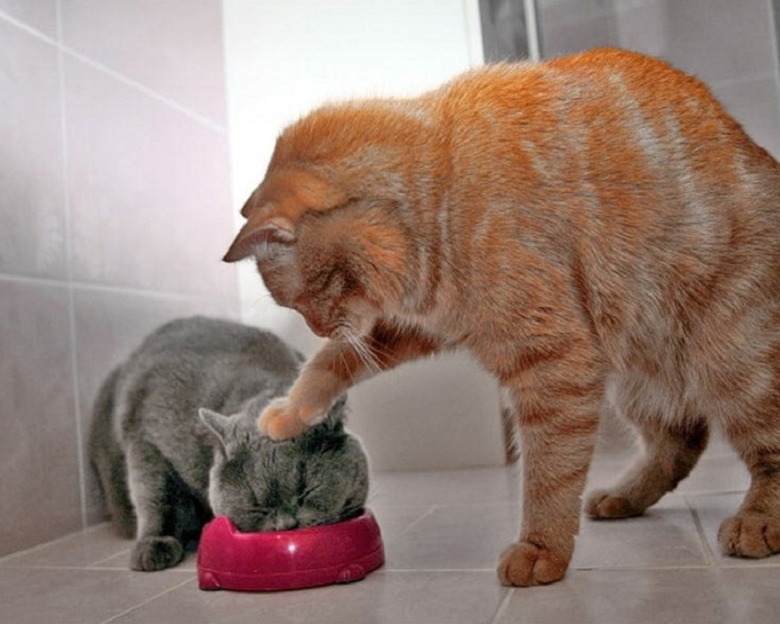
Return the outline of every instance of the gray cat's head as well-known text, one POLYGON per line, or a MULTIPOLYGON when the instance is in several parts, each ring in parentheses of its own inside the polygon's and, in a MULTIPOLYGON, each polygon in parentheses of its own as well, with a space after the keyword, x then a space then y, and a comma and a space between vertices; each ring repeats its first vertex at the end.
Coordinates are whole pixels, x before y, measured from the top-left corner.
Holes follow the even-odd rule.
POLYGON ((290 529, 337 522, 357 515, 364 506, 368 491, 368 467, 366 455, 359 441, 344 430, 342 421, 345 408, 345 398, 334 405, 325 421, 294 440, 275 442, 261 435, 256 425, 257 411, 251 404, 237 414, 227 416, 202 408, 199 413, 215 443, 214 463, 210 472, 209 501, 215 515, 225 515, 231 518, 239 529, 246 532, 290 529))

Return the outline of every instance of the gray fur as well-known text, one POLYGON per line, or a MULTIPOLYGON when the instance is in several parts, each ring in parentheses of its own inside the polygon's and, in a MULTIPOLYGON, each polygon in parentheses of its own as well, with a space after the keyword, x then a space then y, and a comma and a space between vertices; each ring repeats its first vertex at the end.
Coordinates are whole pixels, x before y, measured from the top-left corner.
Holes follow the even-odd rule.
POLYGON ((89 443, 90 460, 96 470, 110 516, 121 535, 137 537, 129 567, 141 570, 157 570, 178 564, 184 556, 182 543, 189 531, 198 531, 213 514, 230 516, 241 531, 281 530, 340 521, 358 514, 365 503, 368 487, 367 458, 359 441, 344 430, 345 396, 335 403, 325 421, 295 440, 277 443, 260 435, 255 420, 271 398, 284 394, 296 377, 303 358, 271 333, 223 320, 195 317, 171 322, 154 331, 132 355, 106 378, 96 401, 89 443))

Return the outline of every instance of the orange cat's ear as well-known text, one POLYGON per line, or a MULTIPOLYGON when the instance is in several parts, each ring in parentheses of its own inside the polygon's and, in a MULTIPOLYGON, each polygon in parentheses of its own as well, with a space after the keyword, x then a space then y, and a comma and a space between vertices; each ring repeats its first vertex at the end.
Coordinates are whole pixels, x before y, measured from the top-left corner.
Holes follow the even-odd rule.
POLYGON ((258 245, 269 242, 291 243, 295 241, 295 232, 293 223, 287 218, 279 215, 269 216, 266 211, 259 210, 250 214, 248 221, 241 229, 223 258, 224 262, 235 262, 249 257, 258 245))
POLYGON ((296 226, 305 212, 323 212, 333 209, 346 201, 347 195, 340 189, 321 180, 308 172, 300 170, 283 170, 268 173, 264 181, 252 194, 242 208, 241 213, 247 220, 229 249, 223 260, 229 262, 241 260, 253 254, 257 245, 268 242, 292 243, 296 241, 296 226))

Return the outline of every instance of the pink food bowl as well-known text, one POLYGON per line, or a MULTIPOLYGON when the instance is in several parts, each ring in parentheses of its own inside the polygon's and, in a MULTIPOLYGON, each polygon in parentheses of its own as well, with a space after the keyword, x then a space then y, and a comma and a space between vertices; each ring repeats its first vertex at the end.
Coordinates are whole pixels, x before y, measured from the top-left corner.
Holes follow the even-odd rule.
POLYGON ((306 588, 336 583, 345 583, 360 580, 384 563, 384 549, 378 524, 369 510, 360 516, 339 523, 286 531, 241 533, 230 519, 224 516, 217 517, 203 528, 198 549, 197 562, 199 587, 203 590, 274 591, 306 588))

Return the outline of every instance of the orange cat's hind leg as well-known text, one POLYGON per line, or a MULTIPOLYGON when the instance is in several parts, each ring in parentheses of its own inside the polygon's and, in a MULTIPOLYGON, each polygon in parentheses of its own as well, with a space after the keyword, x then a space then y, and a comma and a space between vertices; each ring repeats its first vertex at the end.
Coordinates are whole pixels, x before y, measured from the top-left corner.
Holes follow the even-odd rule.
MULTIPOLYGON (((745 462, 751 474, 751 485, 740 508, 734 516, 723 521, 720 527, 718 536, 720 548, 724 554, 741 557, 759 558, 780 552, 780 432, 775 424, 773 432, 771 425, 748 428, 726 428, 726 432, 745 462)), ((773 419, 769 417, 764 421, 768 425, 773 419)))
POLYGON ((708 439, 708 427, 702 419, 685 419, 681 423, 670 426, 661 417, 636 422, 641 437, 642 449, 633 463, 613 487, 593 491, 587 496, 584 508, 587 515, 594 519, 615 519, 640 515, 687 476, 706 447, 708 439))

